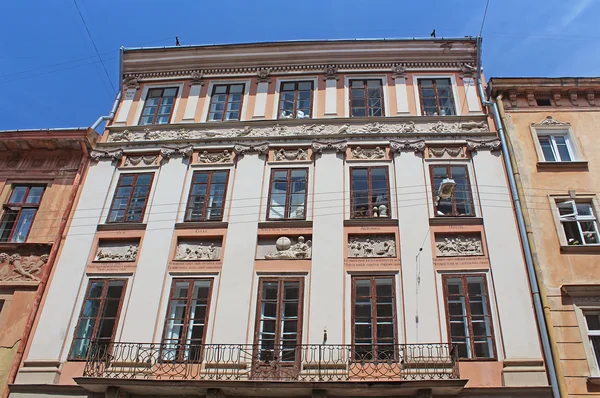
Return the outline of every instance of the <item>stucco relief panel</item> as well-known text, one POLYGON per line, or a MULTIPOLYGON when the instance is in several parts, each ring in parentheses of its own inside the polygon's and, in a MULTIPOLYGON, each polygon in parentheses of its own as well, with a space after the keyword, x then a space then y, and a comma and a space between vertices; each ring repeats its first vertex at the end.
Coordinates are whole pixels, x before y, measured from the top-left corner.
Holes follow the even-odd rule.
POLYGON ((484 255, 481 236, 480 234, 470 234, 466 235, 460 234, 435 234, 436 256, 439 257, 475 256, 482 256, 484 255))
POLYGON ((396 257, 396 249, 395 234, 385 234, 383 235, 349 235, 348 240, 348 258, 383 258, 396 257))
POLYGON ((177 246, 175 251, 174 260, 179 261, 203 261, 220 260, 222 248, 222 238, 180 238, 177 243, 177 246))
POLYGON ((139 246, 139 240, 116 241, 108 240, 100 240, 98 246, 94 260, 96 262, 134 262, 137 258, 139 246))
POLYGON ((26 255, 25 254, 1 252, 0 255, 0 282, 27 281, 39 281, 41 272, 43 267, 47 262, 49 257, 48 254, 36 255, 32 254, 26 255))
POLYGON ((310 235, 304 235, 294 236, 288 235, 286 236, 271 236, 259 237, 257 251, 257 259, 272 260, 303 260, 310 259, 312 255, 312 241, 310 235))

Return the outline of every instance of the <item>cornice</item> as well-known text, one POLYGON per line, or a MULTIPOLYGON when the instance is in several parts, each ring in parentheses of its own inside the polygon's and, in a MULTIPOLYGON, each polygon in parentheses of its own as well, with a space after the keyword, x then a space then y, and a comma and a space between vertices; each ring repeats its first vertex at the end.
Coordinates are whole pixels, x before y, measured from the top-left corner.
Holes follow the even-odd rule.
POLYGON ((269 142, 264 142, 260 143, 255 144, 255 143, 246 144, 236 143, 233 149, 235 153, 239 155, 243 155, 252 153, 256 153, 260 155, 267 155, 269 147, 269 142))
POLYGON ((102 159, 109 159, 112 161, 117 161, 123 158, 123 150, 121 149, 116 149, 114 150, 93 150, 90 154, 91 159, 94 161, 98 161, 102 159))
POLYGON ((314 140, 311 145, 313 152, 318 153, 332 152, 339 153, 345 152, 347 147, 347 141, 343 140, 335 141, 318 141, 314 140))

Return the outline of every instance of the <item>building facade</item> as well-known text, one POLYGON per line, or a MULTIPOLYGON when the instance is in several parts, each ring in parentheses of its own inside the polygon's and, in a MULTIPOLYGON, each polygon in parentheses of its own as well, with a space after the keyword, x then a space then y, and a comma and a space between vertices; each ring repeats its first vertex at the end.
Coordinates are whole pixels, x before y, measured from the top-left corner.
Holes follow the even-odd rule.
POLYGON ((337 41, 250 44, 123 50, 121 64, 122 98, 97 147, 41 314, 10 396, 31 398, 40 394, 116 396, 243 395, 273 396, 512 395, 546 396, 550 395, 521 248, 496 135, 475 88, 476 39, 468 39, 337 41))
POLYGON ((600 326, 599 320, 600 286, 599 260, 598 211, 599 161, 597 152, 600 142, 597 133, 600 111, 594 95, 600 91, 600 80, 596 78, 492 78, 488 90, 499 106, 503 125, 510 142, 518 176, 517 180, 530 244, 534 253, 534 262, 542 296, 555 363, 559 364, 558 371, 562 396, 599 395, 600 371, 598 365, 600 356, 600 326))
POLYGON ((0 339, 0 388, 5 390, 8 382, 13 381, 46 285, 49 273, 53 268, 80 183, 89 162, 88 154, 99 135, 88 129, 58 129, 38 131, 21 130, 17 131, 0 131, 0 201, 2 208, 0 223, 0 339))

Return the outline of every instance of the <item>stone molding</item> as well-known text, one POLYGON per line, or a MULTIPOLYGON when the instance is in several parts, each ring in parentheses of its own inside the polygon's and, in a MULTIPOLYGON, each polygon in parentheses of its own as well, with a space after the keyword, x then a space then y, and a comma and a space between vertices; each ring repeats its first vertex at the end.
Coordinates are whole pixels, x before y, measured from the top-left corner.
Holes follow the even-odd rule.
POLYGON ((367 149, 357 146, 351 150, 351 154, 350 158, 356 160, 381 160, 386 158, 386 154, 385 150, 378 146, 374 148, 367 149))
POLYGON ((245 144, 239 143, 234 145, 234 152, 239 155, 243 155, 252 153, 256 153, 260 155, 266 155, 268 152, 269 146, 268 142, 257 144, 245 144))
POLYGON ((563 126, 567 127, 572 125, 568 122, 563 122, 555 119, 551 116, 550 115, 540 122, 536 123, 532 123, 531 126, 536 127, 557 126, 563 126))
POLYGON ((332 152, 341 153, 345 152, 347 147, 347 140, 331 141, 318 141, 314 140, 311 145, 313 152, 318 153, 332 152))
POLYGON ((169 147, 167 146, 161 147, 160 151, 162 158, 168 160, 175 157, 180 157, 187 158, 191 156, 193 152, 193 145, 185 145, 187 146, 173 147, 169 147))
POLYGON ((221 152, 212 152, 204 151, 198 154, 197 163, 206 164, 212 164, 233 163, 233 153, 228 150, 224 150, 221 152))
POLYGON ((308 156, 308 152, 304 149, 300 148, 289 150, 283 148, 274 151, 273 160, 278 162, 283 161, 305 161, 309 160, 308 156))
POLYGON ((271 81, 270 76, 272 68, 260 68, 256 73, 257 77, 256 79, 256 83, 270 83, 271 81))
POLYGON ((414 152, 424 152, 426 147, 425 140, 406 140, 402 141, 398 140, 391 140, 390 143, 390 147, 393 152, 411 151, 414 152))
POLYGON ((123 150, 119 148, 114 150, 95 150, 91 151, 90 156, 92 160, 97 162, 103 159, 109 159, 112 161, 118 161, 122 159, 123 155, 123 150))
POLYGON ((456 147, 428 147, 429 158, 445 158, 443 157, 452 158, 465 158, 466 156, 463 145, 456 147))
POLYGON ((137 156, 133 155, 126 155, 125 160, 123 166, 126 167, 135 167, 154 166, 158 165, 159 159, 159 154, 153 155, 141 155, 137 156))
POLYGON ((500 140, 496 139, 490 140, 477 140, 479 141, 471 140, 466 140, 467 149, 471 151, 481 151, 485 150, 490 151, 497 151, 501 149, 501 144, 500 140))

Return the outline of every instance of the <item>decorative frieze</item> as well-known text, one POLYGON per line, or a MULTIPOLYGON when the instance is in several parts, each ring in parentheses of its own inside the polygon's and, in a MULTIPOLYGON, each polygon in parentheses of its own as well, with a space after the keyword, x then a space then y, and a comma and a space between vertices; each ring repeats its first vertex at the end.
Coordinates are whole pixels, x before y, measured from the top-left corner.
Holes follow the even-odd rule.
POLYGON ((465 148, 461 146, 457 147, 428 147, 428 158, 466 158, 465 148))
POLYGON ((268 151, 269 147, 269 143, 262 143, 258 144, 234 144, 234 152, 239 155, 249 154, 252 153, 256 153, 260 155, 266 155, 268 151))
POLYGON ((219 260, 221 255, 222 238, 210 238, 208 239, 179 239, 177 245, 175 256, 174 260, 187 261, 219 260))
POLYGON ((309 160, 307 150, 300 148, 292 150, 287 150, 282 148, 274 151, 274 155, 273 157, 274 161, 305 161, 309 160))
POLYGON ((396 257, 396 253, 395 234, 386 234, 384 235, 349 235, 348 240, 348 257, 351 258, 380 257, 396 257))
POLYGON ((115 150, 109 150, 111 151, 103 150, 95 150, 91 151, 90 156, 93 161, 99 161, 102 159, 109 159, 112 161, 117 161, 122 159, 123 155, 123 150, 121 149, 117 149, 115 150))
POLYGON ((414 141, 407 140, 403 141, 393 140, 390 143, 390 147, 392 151, 397 152, 407 151, 412 152, 423 152, 426 147, 425 140, 412 140, 414 141))
POLYGON ((233 163, 233 153, 228 150, 224 150, 221 152, 212 153, 207 151, 204 151, 198 154, 197 163, 208 164, 233 163))
POLYGON ((124 162, 123 167, 138 167, 153 166, 157 166, 159 162, 159 154, 153 155, 137 155, 139 156, 131 155, 127 155, 124 162))
POLYGON ((437 234, 435 236, 436 252, 437 257, 468 256, 479 256, 483 255, 482 243, 480 234, 471 236, 459 235, 437 234))
POLYGON ((357 147, 351 150, 351 159, 368 160, 380 160, 386 158, 386 154, 385 150, 381 149, 381 147, 376 147, 372 149, 366 149, 361 147, 357 147))
POLYGON ((496 151, 501 149, 501 144, 500 140, 496 139, 490 140, 466 140, 468 150, 473 151, 480 151, 485 150, 492 151, 496 151))
POLYGON ((43 266, 47 263, 49 257, 48 254, 23 256, 17 253, 10 254, 6 253, 0 253, 0 282, 23 281, 39 281, 39 275, 43 266))
POLYGON ((563 126, 567 127, 571 124, 567 122, 563 122, 555 119, 551 116, 547 116, 545 119, 538 123, 532 123, 531 125, 534 127, 555 126, 563 126))
POLYGON ((299 236, 295 237, 283 236, 278 237, 260 237, 258 241, 257 256, 258 259, 273 260, 297 260, 310 259, 312 254, 312 242, 309 237, 299 236))
POLYGON ((193 152, 193 145, 186 145, 188 146, 174 147, 161 147, 160 151, 162 158, 167 160, 175 157, 179 157, 187 158, 191 156, 193 152))
POLYGON ((347 147, 347 141, 342 140, 340 141, 313 141, 311 146, 313 151, 316 153, 331 152, 345 152, 347 147))
POLYGON ((246 126, 240 129, 233 129, 225 127, 183 129, 170 129, 166 127, 159 130, 125 130, 121 132, 113 132, 109 134, 108 142, 128 142, 182 140, 230 139, 243 138, 300 137, 313 136, 379 134, 415 134, 436 133, 445 134, 465 132, 489 132, 487 125, 484 121, 446 122, 442 121, 434 122, 418 122, 410 121, 405 123, 394 123, 378 122, 358 124, 295 124, 286 125, 278 124, 271 126, 246 126))
POLYGON ((101 240, 100 239, 94 261, 103 262, 126 262, 135 261, 137 257, 139 245, 139 241, 123 241, 101 240))

